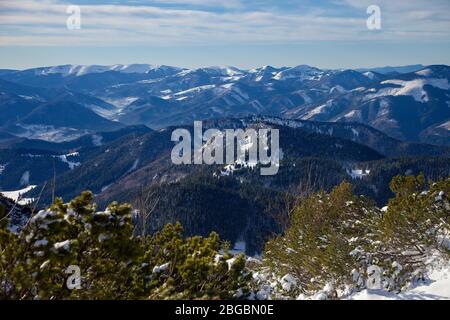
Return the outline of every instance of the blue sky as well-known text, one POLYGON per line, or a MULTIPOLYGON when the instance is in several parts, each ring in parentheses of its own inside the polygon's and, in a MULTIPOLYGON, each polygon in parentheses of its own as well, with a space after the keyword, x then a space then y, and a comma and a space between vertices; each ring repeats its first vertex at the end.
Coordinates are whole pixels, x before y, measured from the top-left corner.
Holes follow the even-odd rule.
POLYGON ((0 68, 26 68, 36 66, 64 64, 93 64, 146 63, 196 67, 210 65, 234 65, 244 69, 269 64, 275 66, 305 64, 326 68, 344 68, 415 64, 450 64, 450 1, 446 0, 328 0, 158 0, 113 1, 71 0, 0 0, 0 68), (378 5, 381 10, 381 30, 369 30, 366 25, 368 5, 378 5), (67 30, 66 21, 69 16, 66 11, 69 5, 79 5, 81 12, 81 30, 67 30))

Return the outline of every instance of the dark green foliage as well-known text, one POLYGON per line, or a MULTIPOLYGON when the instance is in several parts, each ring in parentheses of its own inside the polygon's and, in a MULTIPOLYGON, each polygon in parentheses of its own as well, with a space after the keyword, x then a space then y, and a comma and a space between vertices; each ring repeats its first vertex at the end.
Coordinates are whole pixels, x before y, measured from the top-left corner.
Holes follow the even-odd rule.
MULTIPOLYGON (((264 234, 280 209, 290 218, 284 233, 270 240, 265 247, 263 265, 274 273, 276 280, 291 274, 297 284, 288 294, 294 297, 300 293, 309 294, 328 286, 328 298, 339 298, 340 289, 361 289, 367 287, 371 267, 381 268, 380 283, 386 290, 399 291, 408 283, 422 278, 429 258, 436 255, 448 260, 450 255, 446 236, 450 230, 449 179, 434 182, 428 181, 422 176, 396 176, 389 185, 395 196, 389 202, 387 208, 379 210, 369 198, 354 195, 351 184, 345 181, 331 190, 303 194, 291 212, 284 207, 283 193, 272 193, 263 188, 251 188, 246 182, 238 183, 233 177, 212 178, 210 173, 196 176, 173 185, 174 193, 166 189, 169 196, 163 200, 159 210, 170 206, 166 199, 171 199, 175 207, 184 200, 195 209, 191 212, 182 210, 180 215, 172 215, 173 223, 164 225, 147 236, 136 237, 132 207, 113 203, 104 211, 98 211, 91 192, 85 192, 67 204, 58 198, 51 207, 34 214, 17 235, 8 229, 7 207, 0 204, 0 299, 226 299, 246 297, 254 286, 248 262, 243 255, 232 256, 229 251, 229 243, 220 241, 218 234, 200 225, 214 222, 221 233, 220 224, 224 224, 225 240, 236 240, 240 235, 233 229, 233 225, 246 223, 249 234, 264 234), (80 268, 81 289, 67 288, 67 282, 72 275, 66 271, 70 265, 80 268), (184 219, 190 229, 186 234, 176 218, 184 219), (250 210, 251 221, 245 220, 241 210, 250 210), (262 206, 252 212, 249 199, 262 206), (264 212, 265 217, 258 217, 256 212, 264 212), (197 203, 205 203, 203 208, 195 207, 197 203), (202 235, 195 235, 196 228, 201 231, 202 235), (226 191, 236 187, 235 192, 226 191)), ((149 224, 153 228, 162 221, 161 213, 150 216, 149 224)))
POLYGON ((276 218, 276 214, 283 213, 284 207, 284 193, 249 183, 241 183, 238 177, 223 177, 219 178, 213 177, 213 172, 208 171, 190 176, 178 182, 164 185, 154 189, 159 200, 158 205, 152 215, 148 231, 152 233, 162 228, 165 224, 180 221, 185 231, 188 236, 198 235, 206 236, 211 232, 217 232, 223 239, 232 243, 242 239, 246 242, 248 254, 253 254, 262 250, 265 242, 273 232, 281 232, 281 228, 276 218))
MULTIPOLYGON (((49 180, 53 177, 54 173, 60 174, 69 170, 68 165, 56 158, 50 153, 46 151, 31 149, 16 149, 12 150, 4 149, 0 149, 0 164, 6 164, 1 176, 0 183, 0 188, 4 190, 15 190, 23 188, 21 181, 22 176, 27 170, 30 174, 29 184, 37 184, 43 181, 49 180)), ((78 161, 75 159, 69 159, 71 160, 78 161)))
POLYGON ((450 257, 449 248, 445 242, 450 226, 450 209, 449 205, 450 179, 434 182, 427 182, 422 175, 417 176, 395 177, 390 184, 391 190, 395 193, 395 197, 390 200, 386 211, 378 223, 379 238, 383 244, 384 250, 390 254, 384 254, 391 262, 396 261, 402 265, 402 274, 413 271, 423 263, 423 259, 427 257, 430 250, 436 250, 445 256, 450 257))
POLYGON ((206 238, 196 236, 183 239, 181 224, 172 225, 166 225, 163 229, 150 239, 144 261, 150 261, 150 266, 167 266, 165 267, 156 267, 153 271, 150 284, 151 291, 150 298, 155 299, 167 298, 186 299, 222 299, 231 298, 238 288, 244 288, 249 279, 243 272, 245 265, 244 255, 236 256, 233 260, 231 255, 227 253, 226 247, 223 255, 218 254, 219 250, 223 248, 216 233, 212 233, 206 238))
POLYGON ((294 275, 299 284, 299 290, 304 293, 317 291, 327 285, 332 287, 330 298, 337 297, 337 289, 342 289, 346 287, 365 288, 368 280, 372 277, 371 268, 376 267, 380 270, 380 283, 387 290, 399 291, 409 282, 421 279, 431 257, 439 256, 444 259, 450 259, 447 236, 450 229, 450 207, 448 197, 450 190, 450 179, 427 183, 423 175, 416 176, 396 176, 389 185, 395 197, 390 200, 386 209, 380 210, 368 199, 353 195, 350 184, 344 183, 335 188, 329 193, 321 192, 305 197, 293 211, 290 225, 283 235, 277 237, 267 243, 265 250, 265 262, 279 277, 288 274, 294 275))
POLYGON ((293 211, 290 225, 284 234, 268 242, 265 251, 266 260, 273 270, 280 274, 288 273, 294 275, 305 290, 318 290, 331 281, 337 285, 341 285, 350 281, 351 276, 350 271, 356 263, 349 253, 353 250, 356 241, 349 241, 364 235, 368 232, 367 221, 375 216, 371 201, 362 197, 353 196, 351 184, 344 182, 329 193, 322 192, 316 193, 304 199, 297 208, 293 211))
POLYGON ((96 211, 92 193, 86 191, 66 205, 60 198, 48 209, 33 215, 21 232, 17 234, 11 233, 7 228, 7 220, 0 217, 0 298, 7 299, 141 299, 153 298, 162 299, 182 297, 187 298, 232 298, 238 289, 245 287, 247 279, 243 257, 236 257, 233 263, 225 245, 220 242, 218 235, 213 233, 207 238, 197 237, 183 238, 181 225, 166 225, 161 232, 145 239, 134 237, 131 210, 130 206, 113 203, 104 211, 96 211), (68 288, 67 283, 71 275, 68 271, 69 266, 76 266, 80 271, 81 281, 79 289, 68 288), (157 267, 162 264, 167 264, 167 269, 157 267))
POLYGON ((352 183, 357 194, 363 194, 375 200, 379 206, 383 206, 387 204, 388 200, 395 195, 389 186, 390 181, 397 175, 406 176, 424 174, 426 179, 436 181, 450 176, 450 163, 449 158, 438 158, 428 157, 426 158, 413 158, 387 159, 373 162, 359 163, 358 168, 370 169, 370 175, 360 180, 354 180, 352 183))
POLYGON ((7 213, 6 210, 6 206, 4 206, 4 205, 0 203, 0 219, 6 218, 5 217, 7 213))

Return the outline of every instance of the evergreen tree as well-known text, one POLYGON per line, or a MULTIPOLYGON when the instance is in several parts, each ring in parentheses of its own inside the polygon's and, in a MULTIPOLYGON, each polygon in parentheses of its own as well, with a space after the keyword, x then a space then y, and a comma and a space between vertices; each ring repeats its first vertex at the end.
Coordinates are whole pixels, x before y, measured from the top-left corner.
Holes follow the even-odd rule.
POLYGON ((331 282, 336 288, 351 281, 351 270, 358 266, 358 261, 350 254, 355 247, 366 245, 365 236, 369 231, 370 220, 377 215, 372 202, 367 199, 353 195, 351 185, 345 182, 335 188, 328 194, 322 191, 305 198, 293 212, 291 224, 284 234, 268 242, 265 251, 266 263, 276 272, 281 275, 288 274, 294 275, 303 292, 320 289, 331 282))
POLYGON ((183 238, 181 224, 165 226, 159 233, 149 235, 145 241, 133 236, 132 211, 130 205, 113 203, 104 211, 97 212, 92 193, 85 192, 68 204, 58 198, 52 206, 33 215, 27 224, 19 234, 12 233, 7 227, 8 222, 4 208, 0 209, 0 297, 11 299, 150 299, 184 298, 194 299, 207 298, 232 298, 239 288, 244 287, 249 275, 245 270, 245 260, 243 256, 234 257, 227 252, 227 246, 221 242, 218 235, 214 233, 205 238, 198 236, 183 238), (69 286, 73 267, 80 272, 79 288, 69 286))
POLYGON ((275 279, 283 285, 284 279, 293 277, 293 282, 297 283, 297 291, 286 290, 291 296, 300 293, 310 294, 326 287, 327 298, 338 298, 338 289, 361 289, 374 286, 397 292, 410 282, 422 279, 431 258, 436 256, 448 260, 450 256, 447 236, 450 232, 450 207, 448 197, 450 190, 450 179, 444 180, 434 183, 425 181, 423 175, 406 177, 398 176, 393 179, 390 185, 395 197, 391 199, 386 207, 380 210, 370 200, 353 195, 351 187, 348 183, 343 183, 329 193, 321 192, 309 196, 301 200, 293 212, 290 225, 283 234, 268 242, 265 249, 265 263, 275 275, 275 279))

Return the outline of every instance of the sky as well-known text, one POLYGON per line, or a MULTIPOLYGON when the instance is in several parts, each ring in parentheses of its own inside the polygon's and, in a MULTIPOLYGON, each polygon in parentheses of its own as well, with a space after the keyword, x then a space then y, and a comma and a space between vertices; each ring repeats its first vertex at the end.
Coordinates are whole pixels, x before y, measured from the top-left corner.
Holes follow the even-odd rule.
POLYGON ((307 64, 323 68, 348 68, 419 64, 450 64, 450 0, 222 0, 136 0, 132 1, 80 0, 0 0, 0 68, 24 69, 33 67, 66 64, 99 64, 103 65, 141 63, 173 65, 191 68, 216 65, 231 65, 243 68, 251 68, 264 65, 285 66, 307 64), (374 5, 379 9, 379 29, 368 28, 366 20, 374 18, 374 11, 367 10, 374 5))

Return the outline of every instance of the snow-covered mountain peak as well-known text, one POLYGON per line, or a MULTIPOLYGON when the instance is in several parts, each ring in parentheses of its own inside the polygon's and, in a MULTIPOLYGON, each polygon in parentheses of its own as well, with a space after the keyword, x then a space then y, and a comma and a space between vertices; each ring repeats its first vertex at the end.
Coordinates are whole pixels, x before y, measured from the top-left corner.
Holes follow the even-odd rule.
POLYGON ((294 67, 283 70, 278 73, 274 76, 274 79, 279 80, 283 80, 295 78, 299 78, 301 80, 320 80, 324 73, 322 70, 306 65, 299 65, 294 67))
POLYGON ((266 65, 261 67, 255 68, 254 68, 248 71, 250 74, 275 73, 280 71, 281 70, 269 65, 266 65))
POLYGON ((164 70, 170 68, 182 70, 181 68, 177 68, 165 66, 146 64, 127 64, 105 65, 69 65, 63 65, 40 68, 35 69, 35 74, 38 75, 61 74, 65 77, 70 76, 80 76, 88 74, 97 73, 101 73, 111 71, 115 71, 123 73, 148 73, 149 71, 160 70, 164 70))
POLYGON ((243 75, 244 73, 244 71, 238 68, 231 66, 216 66, 212 67, 209 67, 216 70, 224 74, 225 75, 232 76, 243 75))

